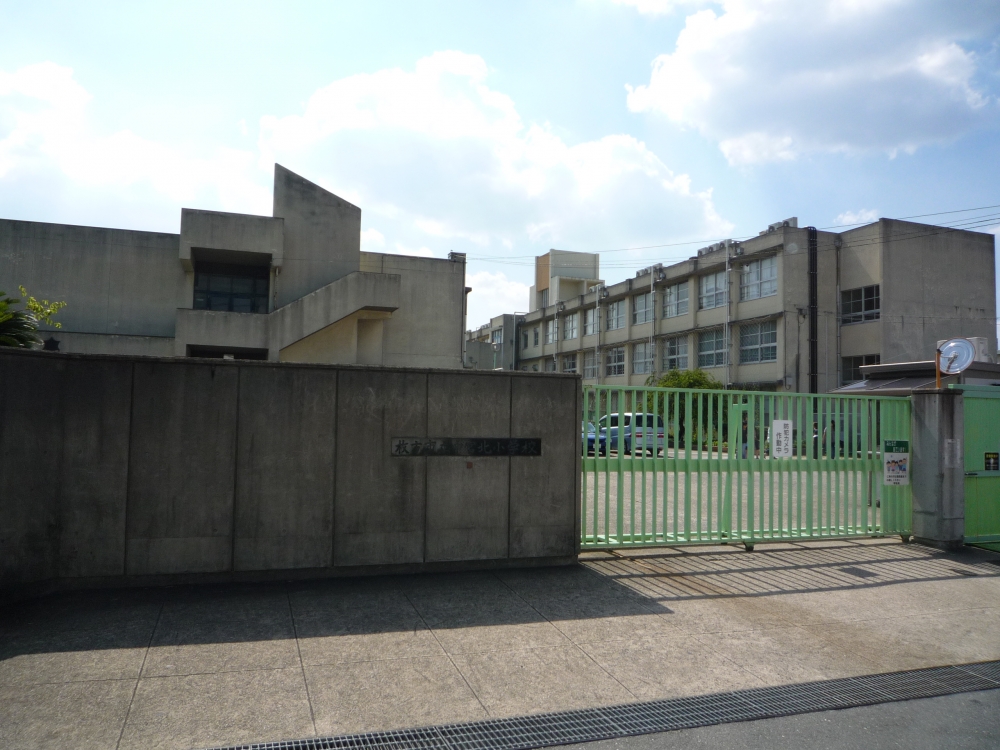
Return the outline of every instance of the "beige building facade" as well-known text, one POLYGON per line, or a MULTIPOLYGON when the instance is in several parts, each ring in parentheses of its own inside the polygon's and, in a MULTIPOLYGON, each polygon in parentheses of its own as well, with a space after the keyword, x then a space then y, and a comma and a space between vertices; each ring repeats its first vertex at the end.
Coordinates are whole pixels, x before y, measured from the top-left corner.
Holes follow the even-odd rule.
POLYGON ((46 349, 69 352, 188 357, 223 357, 298 362, 449 368, 462 368, 465 297, 465 256, 455 253, 447 260, 360 252, 361 209, 276 163, 272 217, 182 209, 178 234, 99 228, 0 219, 0 289, 13 294, 21 284, 37 297, 68 302, 58 316, 63 328, 44 332, 46 349))
MULTIPOLYGON (((642 385, 650 377, 672 370, 703 369, 731 388, 823 393, 861 378, 861 365, 932 359, 937 340, 955 337, 986 338, 990 357, 996 356, 996 310, 993 235, 887 219, 840 233, 799 227, 795 218, 773 224, 750 240, 721 242, 703 249, 692 258, 670 266, 655 265, 620 283, 604 285, 592 256, 586 253, 575 263, 562 252, 558 261, 568 267, 588 267, 586 289, 542 297, 534 287, 528 299, 533 308, 518 325, 518 367, 523 370, 579 373, 587 384, 642 385)), ((536 283, 554 265, 542 255, 536 264, 536 283)))

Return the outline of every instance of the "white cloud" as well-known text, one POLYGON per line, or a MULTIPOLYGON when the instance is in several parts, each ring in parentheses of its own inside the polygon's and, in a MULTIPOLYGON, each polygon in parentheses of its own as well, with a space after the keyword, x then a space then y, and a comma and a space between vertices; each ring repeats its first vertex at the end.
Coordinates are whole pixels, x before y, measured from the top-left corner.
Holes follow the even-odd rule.
POLYGON ((721 0, 716 7, 689 14, 672 52, 656 57, 648 85, 628 86, 627 106, 635 112, 653 112, 716 141, 731 165, 790 160, 806 152, 911 151, 924 145, 953 139, 985 122, 999 122, 996 101, 977 80, 979 66, 968 40, 987 40, 1000 25, 1000 13, 995 2, 979 0, 947 5, 914 0, 721 0))
POLYGON ((360 237, 361 241, 361 250, 367 252, 374 252, 384 247, 385 243, 384 235, 376 229, 372 228, 361 231, 360 237))
MULTIPOLYGON (((728 234, 732 228, 715 210, 710 189, 696 189, 688 175, 675 173, 642 142, 627 134, 617 134, 570 144, 544 124, 524 123, 511 98, 488 87, 488 66, 480 57, 454 52, 440 52, 418 61, 412 70, 392 69, 337 80, 314 93, 300 114, 263 118, 259 143, 262 166, 276 160, 339 193, 350 186, 366 216, 374 215, 388 245, 397 244, 397 252, 414 253, 429 248, 440 258, 450 250, 468 252, 471 268, 478 270, 477 257, 540 253, 552 247, 591 251, 654 244, 668 237, 681 240, 728 234)), ((481 322, 475 315, 481 293, 489 300, 501 298, 475 290, 470 297, 470 325, 481 322)), ((527 265, 509 273, 519 285, 531 273, 527 265)), ((482 307, 486 317, 505 311, 502 307, 482 307)))
POLYGON ((680 7, 704 4, 709 0, 611 0, 615 5, 623 5, 632 7, 641 14, 655 16, 668 14, 680 7))
POLYGON ((835 219, 834 224, 840 226, 870 223, 879 220, 879 214, 877 210, 873 209, 862 209, 858 211, 847 211, 840 214, 835 219))
POLYGON ((473 290, 469 295, 468 319, 469 327, 473 328, 480 324, 501 313, 526 312, 528 308, 529 285, 510 279, 502 272, 481 271, 467 274, 466 284, 473 290))
POLYGON ((0 71, 0 179, 14 185, 27 175, 54 174, 83 191, 106 190, 123 197, 136 187, 149 188, 174 202, 173 216, 177 217, 177 204, 203 200, 211 192, 213 202, 227 207, 266 212, 271 203, 270 191, 248 179, 251 172, 256 170, 254 153, 220 146, 207 155, 190 154, 168 144, 148 140, 126 129, 104 135, 93 130, 89 111, 93 99, 68 68, 48 62, 26 66, 11 73, 0 71))
MULTIPOLYGON (((63 212, 27 217, 175 231, 179 205, 264 214, 271 213, 270 174, 275 160, 362 207, 366 229, 361 240, 365 249, 444 258, 450 250, 468 253, 471 271, 496 268, 478 263, 477 257, 539 254, 552 247, 591 251, 727 235, 733 227, 715 210, 711 189, 695 186, 688 175, 676 173, 642 142, 627 134, 612 134, 589 141, 568 142, 546 124, 525 123, 510 97, 488 86, 489 67, 479 56, 446 50, 417 61, 411 69, 394 68, 338 79, 314 92, 300 112, 271 114, 246 129, 258 139, 254 150, 222 146, 202 150, 123 129, 103 131, 93 110, 99 106, 70 69, 49 63, 0 74, 0 204, 10 206, 21 185, 45 185, 45 195, 66 194, 63 212), (127 213, 127 220, 105 218, 127 213), (87 209, 100 202, 101 212, 87 209)), ((501 313, 511 297, 483 290, 469 301, 487 317, 501 313)), ((495 290, 501 277, 524 288, 531 271, 528 263, 491 278, 495 290)), ((634 252, 627 259, 648 266, 649 258, 634 252)), ((232 132, 233 143, 245 142, 239 132, 232 132)))

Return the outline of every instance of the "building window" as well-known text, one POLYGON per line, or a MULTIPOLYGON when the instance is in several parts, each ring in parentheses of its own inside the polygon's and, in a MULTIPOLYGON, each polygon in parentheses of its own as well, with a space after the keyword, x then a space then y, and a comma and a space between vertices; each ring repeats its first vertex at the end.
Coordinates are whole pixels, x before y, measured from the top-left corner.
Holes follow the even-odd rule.
POLYGON ((597 333, 597 328, 596 323, 598 319, 597 310, 598 309, 595 308, 584 311, 583 335, 592 335, 597 333))
POLYGON ((596 379, 598 374, 598 357, 596 351, 589 351, 584 353, 583 360, 583 377, 585 378, 596 379))
POLYGON ((538 292, 539 302, 539 306, 543 309, 548 306, 549 302, 549 289, 545 289, 538 292))
POLYGON ((606 352, 605 359, 606 369, 605 376, 619 376, 625 374, 625 346, 610 347, 606 352))
POLYGON ((777 336, 776 321, 768 321, 763 323, 745 324, 740 326, 740 364, 777 361, 777 336))
POLYGON ((653 348, 648 341, 647 342, 637 343, 632 346, 632 370, 633 374, 648 374, 653 372, 653 348))
POLYGON ((553 358, 547 358, 544 363, 544 368, 545 372, 556 372, 557 369, 556 364, 556 360, 553 358))
POLYGON ((502 343, 502 339, 503 329, 496 329, 491 332, 490 342, 498 344, 502 343))
POLYGON ((880 364, 880 354, 867 355, 848 357, 842 358, 842 385, 844 385, 862 380, 863 378, 860 367, 864 365, 871 365, 880 364))
POLYGON ((727 292, 726 275, 725 271, 721 271, 714 274, 710 274, 699 277, 699 309, 709 309, 719 307, 727 304, 727 292))
POLYGON ((648 291, 647 293, 636 295, 632 297, 632 321, 633 325, 641 324, 653 321, 652 294, 648 291))
POLYGON ((740 300, 749 300, 772 296, 777 294, 777 270, 775 257, 771 257, 746 263, 742 269, 740 281, 740 300))
POLYGON ((606 330, 614 330, 624 328, 625 324, 625 300, 621 300, 612 303, 608 306, 607 317, 607 325, 606 330))
POLYGON ((562 371, 566 373, 577 373, 577 354, 572 354, 563 356, 562 361, 562 371))
POLYGON ((532 367, 532 371, 537 372, 539 371, 539 368, 537 364, 534 364, 530 367, 532 367))
POLYGON ((726 343, 723 329, 715 329, 698 334, 698 368, 709 368, 722 366, 726 365, 726 343))
POLYGON ((880 319, 880 285, 873 285, 852 290, 842 291, 841 296, 841 320, 842 324, 858 323, 876 320, 880 319))
POLYGON ((197 263, 195 269, 195 287, 193 305, 193 309, 250 313, 268 313, 269 267, 213 263, 197 263))
POLYGON ((570 314, 564 320, 563 329, 563 335, 564 339, 568 340, 577 338, 578 332, 577 322, 578 318, 576 314, 570 314))
POLYGON ((533 345, 538 347, 539 341, 539 328, 536 326, 533 330, 533 345))
POLYGON ((688 336, 678 336, 669 338, 664 341, 663 360, 663 368, 665 371, 676 370, 684 370, 688 369, 688 336))
POLYGON ((524 350, 528 348, 528 333, 524 332, 522 337, 523 343, 522 350, 524 350))
POLYGON ((545 343, 548 344, 554 343, 556 339, 556 324, 555 320, 549 320, 544 323, 545 329, 545 343))
POLYGON ((688 281, 666 287, 664 295, 663 316, 666 318, 687 314, 689 309, 688 304, 689 295, 688 288, 688 281))

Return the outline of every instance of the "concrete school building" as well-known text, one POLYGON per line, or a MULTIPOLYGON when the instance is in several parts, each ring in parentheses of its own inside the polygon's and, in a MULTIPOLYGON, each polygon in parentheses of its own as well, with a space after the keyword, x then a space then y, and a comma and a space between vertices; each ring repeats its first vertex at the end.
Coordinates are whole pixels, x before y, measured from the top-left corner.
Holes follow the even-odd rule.
POLYGON ((44 332, 45 348, 62 352, 187 357, 218 357, 294 362, 446 368, 461 368, 465 302, 465 255, 454 253, 446 260, 360 252, 361 209, 276 163, 272 217, 182 208, 179 234, 75 226, 27 221, 0 220, 0 289, 14 295, 21 284, 35 297, 68 302, 58 316, 63 328, 44 332))
POLYGON ((536 277, 527 312, 517 325, 517 367, 522 370, 579 373, 588 384, 642 385, 651 374, 701 368, 732 388, 822 393, 861 379, 860 366, 931 359, 938 340, 956 337, 986 338, 988 358, 995 359, 997 342, 993 235, 888 219, 839 233, 799 227, 793 218, 773 224, 748 241, 727 240, 699 250, 693 258, 668 266, 654 265, 615 285, 600 281, 597 255, 553 251, 536 259, 536 277))

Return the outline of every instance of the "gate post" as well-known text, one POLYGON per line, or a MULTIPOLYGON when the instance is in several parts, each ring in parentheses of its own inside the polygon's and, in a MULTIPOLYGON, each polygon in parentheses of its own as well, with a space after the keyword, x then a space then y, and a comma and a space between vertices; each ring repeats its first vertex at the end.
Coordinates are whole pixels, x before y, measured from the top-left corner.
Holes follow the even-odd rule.
POLYGON ((911 483, 913 518, 912 528, 915 541, 944 549, 956 549, 964 544, 964 405, 961 390, 932 390, 912 392, 912 458, 911 483))

